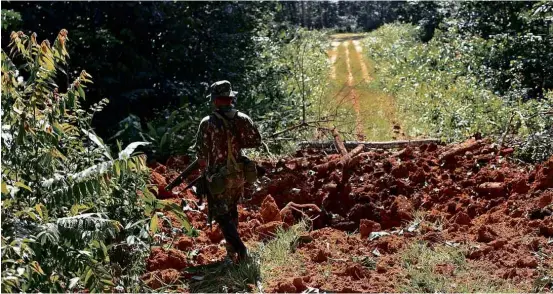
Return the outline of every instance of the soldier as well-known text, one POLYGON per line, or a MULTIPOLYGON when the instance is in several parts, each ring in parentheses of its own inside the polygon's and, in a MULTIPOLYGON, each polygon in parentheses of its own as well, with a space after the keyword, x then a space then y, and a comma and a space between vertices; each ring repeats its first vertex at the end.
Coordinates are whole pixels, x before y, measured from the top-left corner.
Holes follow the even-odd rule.
POLYGON ((235 109, 236 97, 237 92, 233 92, 229 81, 223 80, 212 84, 210 88, 211 94, 207 96, 215 106, 215 111, 210 115, 205 117, 200 123, 194 148, 197 154, 200 166, 206 176, 208 191, 208 220, 210 224, 212 218, 218 223, 226 241, 227 255, 232 261, 233 257, 237 252, 239 261, 247 257, 247 249, 241 240, 238 231, 238 216, 237 205, 239 200, 243 195, 245 181, 252 182, 251 175, 251 169, 255 174, 255 164, 242 155, 242 148, 255 148, 261 146, 261 136, 249 116, 235 109))

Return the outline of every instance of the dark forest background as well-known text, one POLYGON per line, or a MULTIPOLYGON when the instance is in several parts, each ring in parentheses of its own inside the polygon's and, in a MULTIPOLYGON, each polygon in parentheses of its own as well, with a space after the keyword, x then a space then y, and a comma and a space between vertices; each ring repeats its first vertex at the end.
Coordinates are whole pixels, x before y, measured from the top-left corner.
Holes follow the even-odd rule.
MULTIPOLYGON (((71 42, 68 81, 72 79, 84 68, 94 77, 95 84, 89 88, 87 103, 91 104, 107 97, 111 102, 103 111, 95 116, 93 124, 104 138, 113 135, 120 121, 132 114, 140 118, 142 123, 172 109, 203 103, 208 84, 220 79, 229 79, 240 93, 239 104, 245 108, 261 94, 271 100, 282 99, 289 94, 275 84, 288 70, 274 64, 268 57, 268 51, 277 49, 294 37, 293 30, 298 26, 317 30, 326 29, 338 32, 360 32, 373 30, 384 24, 398 21, 415 24, 420 27, 420 39, 425 42, 431 39, 436 28, 455 19, 460 35, 475 35, 490 39, 502 37, 505 46, 498 52, 490 52, 487 68, 501 70, 492 87, 504 92, 511 88, 509 81, 512 74, 511 58, 515 55, 523 59, 519 73, 523 75, 520 87, 525 89, 529 98, 543 97, 543 90, 553 87, 551 17, 532 17, 537 2, 475 2, 457 3, 389 1, 367 2, 222 2, 4 2, 2 36, 3 50, 9 43, 9 31, 14 30, 37 33, 40 39, 53 39, 60 29, 67 28, 71 42), (528 47, 525 41, 529 34, 543 40, 528 47)), ((545 4, 542 15, 552 8, 545 4)))

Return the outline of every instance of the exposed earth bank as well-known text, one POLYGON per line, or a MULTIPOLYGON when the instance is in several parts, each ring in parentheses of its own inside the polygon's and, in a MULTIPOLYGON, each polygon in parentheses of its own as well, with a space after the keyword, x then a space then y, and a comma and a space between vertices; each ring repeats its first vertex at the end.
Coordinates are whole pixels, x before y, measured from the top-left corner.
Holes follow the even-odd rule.
MULTIPOLYGON (((270 240, 278 227, 288 227, 306 218, 310 218, 311 229, 290 255, 292 262, 263 281, 266 292, 302 292, 310 287, 332 292, 399 292, 415 278, 406 261, 415 244, 427 244, 428 248, 458 248, 466 261, 467 275, 459 276, 461 263, 447 262, 438 264, 430 270, 433 275, 456 277, 453 281, 470 283, 485 276, 487 281, 506 281, 521 291, 530 291, 544 274, 552 269, 553 243, 553 158, 535 166, 522 165, 509 158, 514 149, 502 148, 485 140, 470 140, 461 144, 442 146, 433 144, 393 151, 370 151, 346 156, 313 150, 298 151, 296 156, 273 162, 260 162, 268 170, 263 184, 249 188, 239 210, 241 236, 249 246, 270 240)), ((224 259, 225 253, 223 237, 215 224, 211 230, 206 223, 205 211, 198 208, 190 191, 180 192, 187 184, 183 183, 176 189, 175 202, 187 201, 186 213, 193 226, 200 231, 198 237, 182 236, 173 241, 169 239, 164 241, 171 249, 154 248, 148 260, 148 273, 142 278, 152 287, 185 284, 192 277, 185 269, 194 266, 205 265, 224 259)), ((166 164, 153 166, 151 181, 163 186, 187 166, 188 158, 172 158, 166 164)))

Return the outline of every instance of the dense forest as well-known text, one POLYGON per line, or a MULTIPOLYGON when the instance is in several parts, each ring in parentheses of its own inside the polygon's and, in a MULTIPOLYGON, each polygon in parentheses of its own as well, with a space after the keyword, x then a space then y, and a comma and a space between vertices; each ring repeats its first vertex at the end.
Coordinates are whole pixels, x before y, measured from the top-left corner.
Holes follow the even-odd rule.
MULTIPOLYGON (((355 77, 349 65, 349 54, 361 54, 370 64, 359 69, 368 76, 356 90, 359 96, 393 97, 393 112, 394 122, 386 122, 386 132, 401 128, 403 139, 436 138, 445 143, 461 142, 471 137, 491 139, 499 145, 513 147, 516 164, 537 164, 553 156, 553 3, 548 1, 486 2, 390 1, 361 2, 349 1, 180 2, 31 2, 7 1, 2 3, 2 291, 7 292, 62 292, 73 291, 142 292, 157 289, 145 281, 146 259, 154 247, 182 235, 197 237, 200 233, 177 203, 157 198, 157 187, 149 180, 152 164, 165 163, 179 156, 190 156, 199 121, 212 109, 206 96, 213 81, 227 79, 239 93, 236 106, 251 117, 262 133, 264 147, 248 152, 254 158, 275 160, 294 153, 298 141, 333 139, 338 132, 347 140, 391 138, 358 134, 380 124, 365 115, 368 123, 358 128, 350 119, 363 116, 364 110, 335 100, 355 77), (351 78, 331 78, 328 72, 348 68, 351 78), (331 59, 332 53, 348 55, 348 63, 331 59), (357 43, 336 43, 351 39, 357 43)), ((547 281, 538 291, 553 285, 553 272, 547 281)), ((410 288, 409 292, 424 292, 428 289, 410 288)))

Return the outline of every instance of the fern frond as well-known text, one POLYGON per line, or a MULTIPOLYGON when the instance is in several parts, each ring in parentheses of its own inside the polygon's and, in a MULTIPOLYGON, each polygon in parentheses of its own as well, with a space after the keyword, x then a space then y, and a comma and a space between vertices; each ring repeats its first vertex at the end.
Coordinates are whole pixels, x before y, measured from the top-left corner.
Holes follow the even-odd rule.
POLYGON ((60 233, 56 224, 51 223, 47 223, 43 228, 43 229, 36 237, 39 242, 43 245, 48 243, 53 244, 57 244, 59 241, 60 237, 60 233))
POLYGON ((86 181, 91 178, 96 178, 109 172, 111 173, 115 171, 115 166, 120 165, 123 167, 129 167, 129 162, 133 162, 132 168, 133 166, 139 170, 145 170, 146 166, 140 163, 144 160, 140 157, 132 157, 130 156, 138 146, 151 144, 148 142, 135 142, 128 145, 124 150, 119 153, 119 159, 102 162, 85 169, 85 170, 72 174, 70 174, 64 177, 57 174, 54 178, 51 178, 41 182, 42 187, 48 188, 57 183, 62 182, 70 182, 74 184, 80 183, 86 181))
POLYGON ((57 226, 63 230, 76 231, 99 231, 112 230, 119 231, 121 226, 119 222, 109 219, 105 214, 99 213, 86 213, 75 216, 59 218, 56 221, 57 226))

